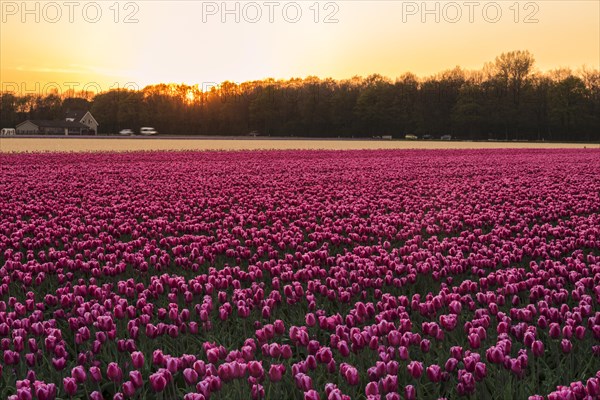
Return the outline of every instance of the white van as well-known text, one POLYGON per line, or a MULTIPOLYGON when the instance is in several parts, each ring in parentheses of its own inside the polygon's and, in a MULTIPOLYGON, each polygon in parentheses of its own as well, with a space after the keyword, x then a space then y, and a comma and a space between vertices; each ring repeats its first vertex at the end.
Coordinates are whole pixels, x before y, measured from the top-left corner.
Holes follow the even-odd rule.
POLYGON ((16 130, 13 128, 2 128, 0 132, 0 136, 12 136, 16 134, 16 130))
POLYGON ((142 127, 140 130, 140 134, 142 135, 149 136, 156 135, 159 133, 152 127, 142 127))

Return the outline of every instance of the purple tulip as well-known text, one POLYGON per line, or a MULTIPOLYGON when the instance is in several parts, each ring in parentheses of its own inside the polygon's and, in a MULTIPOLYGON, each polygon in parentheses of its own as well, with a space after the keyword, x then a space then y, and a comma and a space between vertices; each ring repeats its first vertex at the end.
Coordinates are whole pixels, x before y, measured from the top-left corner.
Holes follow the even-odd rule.
POLYGON ((129 375, 130 379, 131 383, 132 382, 136 389, 142 387, 143 385, 143 381, 142 374, 138 371, 130 371, 129 375))
POLYGON ((318 400, 320 399, 319 395, 317 391, 311 389, 311 390, 306 391, 304 394, 304 399, 307 400, 318 400))
POLYGON ((122 390, 123 394, 127 397, 132 397, 134 396, 136 391, 136 387, 133 382, 129 381, 127 381, 122 384, 122 390))
POLYGON ((539 357, 543 355, 544 353, 544 345, 542 341, 537 340, 533 342, 532 347, 532 351, 534 355, 534 356, 539 357))
POLYGON ((269 379, 273 382, 277 382, 281 380, 283 375, 285 372, 286 368, 284 364, 272 364, 269 369, 269 379))
POLYGON ((90 375, 93 381, 96 382, 100 382, 102 379, 101 371, 97 366, 93 366, 89 368, 90 375))
POLYGON ((117 363, 113 362, 112 362, 108 365, 106 373, 109 379, 114 382, 121 382, 123 377, 123 374, 121 369, 117 363))
POLYGON ((76 378, 67 377, 63 378, 63 385, 66 392, 69 396, 74 396, 77 391, 77 383, 75 379, 76 378))
POLYGON ((408 364, 407 368, 408 372, 412 377, 416 379, 420 378, 423 373, 423 368, 424 370, 422 363, 418 361, 412 361, 408 364))
POLYGON ((248 371, 251 377, 252 376, 258 378, 263 376, 264 375, 264 371, 262 366, 262 362, 256 361, 250 361, 248 364, 248 371))
POLYGON ((149 376, 150 385, 153 391, 158 392, 162 392, 165 388, 167 384, 167 380, 163 374, 159 372, 153 374, 149 376))
POLYGON ((441 379, 441 368, 437 365, 434 364, 427 367, 426 372, 428 379, 433 382, 439 382, 441 379))
POLYGON ((104 398, 100 392, 96 391, 95 391, 90 394, 90 399, 93 400, 104 400, 104 398))
POLYGON ((562 339, 561 342, 561 349, 563 353, 567 354, 571 352, 573 346, 572 345, 571 341, 567 339, 562 339))
POLYGON ((414 386, 412 385, 406 385, 405 388, 404 392, 405 398, 407 400, 415 400, 416 398, 416 391, 414 386))
POLYGON ((87 375, 85 370, 82 366, 78 366, 73 368, 71 372, 71 376, 74 378, 77 383, 82 383, 86 381, 87 377, 87 375))
POLYGON ((136 351, 132 353, 131 354, 132 362, 134 367, 137 369, 142 369, 144 365, 145 359, 143 353, 139 352, 140 351, 136 351))
POLYGON ((183 372, 183 374, 185 381, 188 385, 194 385, 197 383, 198 379, 198 374, 194 369, 190 368, 186 368, 183 372))

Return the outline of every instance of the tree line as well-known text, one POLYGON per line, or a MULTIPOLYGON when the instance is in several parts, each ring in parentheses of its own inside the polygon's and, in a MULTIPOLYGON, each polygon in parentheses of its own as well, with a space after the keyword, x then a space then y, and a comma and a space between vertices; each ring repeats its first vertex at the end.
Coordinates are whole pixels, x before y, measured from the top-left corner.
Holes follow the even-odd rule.
POLYGON ((566 68, 543 73, 534 71, 534 57, 527 51, 514 51, 502 54, 478 71, 467 71, 459 67, 422 79, 409 72, 393 80, 377 74, 343 80, 313 78, 281 80, 268 79, 238 84, 228 81, 207 90, 185 84, 156 84, 137 90, 116 89, 86 98, 86 94, 65 97, 54 94, 43 96, 2 93, 0 100, 0 127, 12 127, 27 119, 62 119, 67 110, 89 109, 100 124, 99 133, 115 133, 124 128, 138 129, 142 126, 153 126, 162 134, 226 135, 248 135, 251 131, 266 136, 337 137, 365 137, 382 136, 403 137, 408 134, 436 138, 448 134, 455 138, 472 139, 572 141, 600 141, 600 70, 583 68, 578 74, 566 68))

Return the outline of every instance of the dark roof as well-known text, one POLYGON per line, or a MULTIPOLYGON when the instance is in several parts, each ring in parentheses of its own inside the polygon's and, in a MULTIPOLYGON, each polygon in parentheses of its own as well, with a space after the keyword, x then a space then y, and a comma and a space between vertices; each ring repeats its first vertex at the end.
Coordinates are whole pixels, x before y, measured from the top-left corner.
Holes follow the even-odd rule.
POLYGON ((88 111, 77 110, 73 110, 75 111, 67 111, 65 118, 72 118, 76 121, 80 121, 87 112, 88 111))
POLYGON ((40 128, 44 127, 49 128, 77 128, 88 129, 88 127, 82 123, 73 121, 55 120, 27 120, 22 123, 18 125, 20 125, 28 121, 32 123, 40 128))

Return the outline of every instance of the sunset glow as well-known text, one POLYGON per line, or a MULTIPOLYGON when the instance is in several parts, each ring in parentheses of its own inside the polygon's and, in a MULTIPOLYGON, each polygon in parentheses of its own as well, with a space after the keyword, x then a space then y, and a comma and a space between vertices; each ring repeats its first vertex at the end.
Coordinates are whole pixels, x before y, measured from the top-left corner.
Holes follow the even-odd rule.
POLYGON ((426 6, 420 2, 279 2, 275 4, 258 2, 145 1, 139 2, 81 2, 69 9, 63 3, 2 1, 2 14, 0 72, 3 89, 25 92, 55 82, 62 88, 69 87, 106 90, 127 85, 141 87, 158 82, 174 82, 200 85, 200 89, 225 80, 239 82, 269 77, 282 78, 314 76, 341 79, 378 73, 394 78, 409 70, 423 77, 459 65, 467 69, 479 69, 501 52, 525 48, 535 55, 537 68, 543 71, 560 67, 580 68, 584 65, 597 69, 600 64, 599 2, 593 1, 481 2, 428 2, 426 6))

